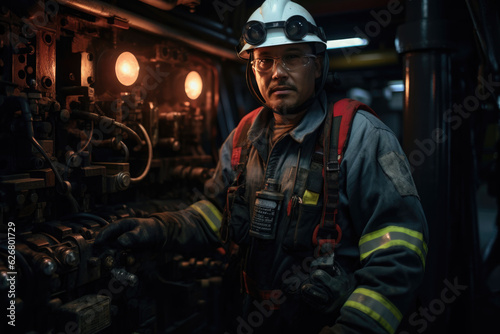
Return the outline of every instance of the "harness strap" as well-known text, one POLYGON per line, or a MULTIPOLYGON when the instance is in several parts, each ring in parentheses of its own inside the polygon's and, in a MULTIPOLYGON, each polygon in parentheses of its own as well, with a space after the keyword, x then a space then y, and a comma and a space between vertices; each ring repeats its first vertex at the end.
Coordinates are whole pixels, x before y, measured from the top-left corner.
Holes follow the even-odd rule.
POLYGON ((324 175, 324 185, 323 189, 324 199, 322 217, 320 224, 315 228, 313 240, 318 247, 319 255, 329 254, 333 253, 335 245, 339 243, 342 235, 340 227, 337 225, 336 218, 338 212, 339 192, 339 176, 340 166, 348 141, 355 113, 360 109, 366 110, 376 116, 376 113, 368 106, 358 101, 346 98, 335 103, 333 107, 333 113, 328 113, 325 120, 324 143, 324 154, 323 159, 324 167, 323 171, 324 175))
POLYGON ((247 139, 247 134, 256 117, 263 107, 259 107, 244 116, 236 128, 233 138, 233 147, 231 161, 231 166, 233 170, 241 173, 245 166, 249 151, 250 147, 250 144, 247 139))

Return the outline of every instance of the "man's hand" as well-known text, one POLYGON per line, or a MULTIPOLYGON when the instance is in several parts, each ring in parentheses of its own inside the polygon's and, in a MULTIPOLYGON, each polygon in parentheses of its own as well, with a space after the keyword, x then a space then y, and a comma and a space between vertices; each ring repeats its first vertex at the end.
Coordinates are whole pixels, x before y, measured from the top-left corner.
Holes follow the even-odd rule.
POLYGON ((95 245, 101 245, 107 243, 117 242, 120 247, 127 248, 161 248, 167 240, 168 235, 168 231, 165 223, 156 218, 126 218, 107 225, 98 235, 95 240, 95 245))
POLYGON ((301 287, 301 297, 307 304, 321 312, 328 313, 333 312, 339 309, 347 299, 354 289, 354 280, 352 275, 348 275, 343 272, 339 275, 333 276, 321 269, 316 269, 311 273, 309 278, 301 287))

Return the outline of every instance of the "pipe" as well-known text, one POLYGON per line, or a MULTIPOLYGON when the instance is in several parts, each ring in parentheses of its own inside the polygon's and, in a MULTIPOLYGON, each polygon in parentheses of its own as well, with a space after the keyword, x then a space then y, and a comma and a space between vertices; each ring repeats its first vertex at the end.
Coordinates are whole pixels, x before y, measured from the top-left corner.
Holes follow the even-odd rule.
MULTIPOLYGON (((423 305, 429 305, 430 301, 437 295, 443 281, 448 273, 450 262, 442 260, 451 258, 450 250, 451 244, 449 236, 451 228, 450 215, 450 179, 449 175, 450 163, 450 133, 448 124, 443 121, 443 113, 451 107, 451 77, 450 72, 451 62, 450 49, 444 46, 447 41, 446 34, 448 30, 443 23, 444 9, 438 11, 439 3, 434 0, 423 0, 413 1, 407 0, 406 22, 397 28, 396 49, 403 57, 403 73, 405 85, 403 119, 403 146, 411 165, 413 176, 429 226, 429 234, 435 242, 429 245, 429 254, 426 266, 426 278, 424 279, 421 299, 423 305), (449 140, 439 140, 445 137, 449 140)), ((447 326, 445 322, 449 316, 449 309, 445 317, 431 325, 437 333, 447 326)))
POLYGON ((454 80, 461 77, 452 75, 454 65, 452 56, 455 51, 457 38, 447 16, 451 16, 449 8, 455 4, 451 1, 419 0, 406 0, 406 22, 397 29, 396 49, 403 57, 404 68, 403 72, 405 83, 403 124, 403 145, 412 168, 413 177, 418 190, 428 223, 430 240, 425 276, 420 295, 422 305, 431 305, 436 298, 442 295, 442 282, 453 277, 469 287, 460 299, 469 305, 458 303, 443 310, 443 315, 428 326, 431 332, 450 332, 473 331, 472 327, 464 329, 464 324, 474 324, 470 320, 474 315, 474 281, 472 277, 474 272, 474 249, 476 242, 474 229, 475 221, 473 211, 474 204, 469 195, 473 186, 471 179, 473 161, 470 136, 465 120, 459 129, 452 129, 446 113, 453 109, 459 86, 454 84, 454 80))
POLYGON ((499 20, 497 12, 491 2, 483 1, 476 1, 466 0, 466 4, 471 18, 478 41, 481 50, 491 67, 493 72, 498 75, 500 71, 500 49, 498 42, 500 35, 499 30, 492 27, 498 27, 499 20))
POLYGON ((178 0, 138 0, 140 1, 154 7, 159 9, 168 11, 174 9, 177 5, 178 0))
POLYGON ((397 65, 399 62, 398 54, 393 51, 376 51, 374 52, 371 51, 367 52, 363 52, 359 54, 353 54, 348 57, 333 57, 330 62, 330 70, 334 71, 337 70, 343 70, 356 69, 379 66, 390 66, 397 65))
POLYGON ((109 4, 94 0, 55 0, 60 4, 91 15, 105 17, 119 17, 127 20, 130 27, 150 33, 182 42, 201 51, 220 57, 236 61, 238 60, 235 51, 218 47, 212 44, 192 36, 190 36, 183 32, 172 27, 168 27, 136 14, 109 4))

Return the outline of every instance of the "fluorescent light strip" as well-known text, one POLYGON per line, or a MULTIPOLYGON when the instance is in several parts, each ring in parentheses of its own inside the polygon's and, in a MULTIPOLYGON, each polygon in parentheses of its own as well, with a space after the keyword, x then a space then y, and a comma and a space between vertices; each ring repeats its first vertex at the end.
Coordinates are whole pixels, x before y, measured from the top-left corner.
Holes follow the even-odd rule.
POLYGON ((402 80, 395 80, 393 81, 389 81, 388 84, 389 89, 393 92, 403 92, 404 90, 404 84, 402 80))
POLYGON ((363 46, 368 45, 368 40, 362 38, 356 37, 352 38, 340 39, 335 40, 331 40, 327 41, 327 49, 346 48, 350 47, 363 46))

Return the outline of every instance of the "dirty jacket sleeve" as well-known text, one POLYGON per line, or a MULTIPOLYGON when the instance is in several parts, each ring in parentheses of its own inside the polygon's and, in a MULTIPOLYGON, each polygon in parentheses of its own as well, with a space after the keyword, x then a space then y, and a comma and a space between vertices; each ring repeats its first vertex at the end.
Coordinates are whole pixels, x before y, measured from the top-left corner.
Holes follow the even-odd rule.
POLYGON ((213 177, 205 183, 204 195, 202 199, 178 211, 159 212, 152 215, 164 222, 168 229, 168 239, 165 243, 167 249, 174 250, 183 254, 203 254, 222 245, 219 236, 223 210, 228 186, 234 177, 234 173, 231 167, 231 159, 233 131, 228 137, 222 146, 220 152, 220 158, 215 170, 213 177))
POLYGON ((341 309, 341 314, 336 323, 330 330, 336 333, 395 333, 403 315, 408 312, 409 304, 422 281, 424 272, 428 238, 427 224, 411 174, 408 162, 395 135, 376 117, 361 110, 355 117, 348 147, 341 165, 341 189, 340 210, 350 217, 350 227, 354 229, 351 238, 357 242, 357 252, 359 256, 358 269, 354 272, 357 286, 341 309))

